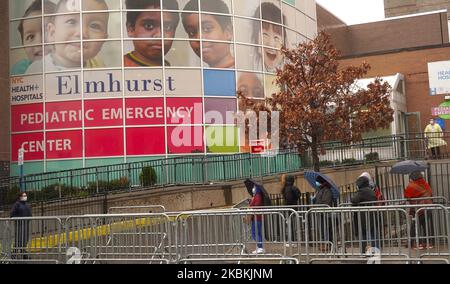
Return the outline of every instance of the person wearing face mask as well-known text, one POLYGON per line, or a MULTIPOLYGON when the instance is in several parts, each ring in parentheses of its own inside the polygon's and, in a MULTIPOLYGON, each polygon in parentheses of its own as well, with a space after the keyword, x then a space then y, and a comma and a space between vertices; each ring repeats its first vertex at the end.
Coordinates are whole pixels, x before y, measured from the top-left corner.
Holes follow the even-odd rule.
MULTIPOLYGON (((29 238, 29 232, 30 220, 15 220, 15 232, 14 255, 15 259, 28 259, 26 252, 27 245, 29 238)), ((10 218, 23 218, 32 216, 32 212, 31 208, 27 202, 27 195, 25 192, 21 192, 18 196, 18 198, 11 211, 10 218)))
MULTIPOLYGON (((257 244, 257 249, 251 253, 255 254, 261 254, 266 252, 263 248, 262 233, 262 229, 263 215, 249 215, 249 222, 251 223, 252 235, 253 240, 255 240, 257 244)), ((249 202, 249 207, 260 207, 264 206, 264 189, 259 185, 250 179, 246 179, 244 183, 248 192, 252 197, 249 202)))
MULTIPOLYGON (((331 207, 333 206, 333 196, 330 184, 326 180, 319 176, 316 180, 316 185, 318 189, 315 195, 314 200, 314 204, 320 205, 327 205, 331 207)), ((331 248, 328 246, 333 240, 332 222, 330 214, 322 214, 320 220, 320 237, 324 244, 321 244, 319 248, 322 252, 327 252, 331 248)))

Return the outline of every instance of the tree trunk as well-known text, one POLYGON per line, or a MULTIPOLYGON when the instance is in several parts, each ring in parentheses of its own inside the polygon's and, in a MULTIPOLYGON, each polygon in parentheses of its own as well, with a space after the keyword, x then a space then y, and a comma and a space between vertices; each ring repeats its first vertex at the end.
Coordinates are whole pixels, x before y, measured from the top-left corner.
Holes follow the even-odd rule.
POLYGON ((312 154, 313 165, 314 171, 319 172, 320 172, 320 163, 319 159, 318 150, 317 137, 313 136, 312 138, 312 142, 311 146, 312 154))
POLYGON ((319 172, 320 172, 320 164, 318 152, 318 148, 317 145, 313 145, 312 148, 312 153, 313 165, 314 171, 319 172))

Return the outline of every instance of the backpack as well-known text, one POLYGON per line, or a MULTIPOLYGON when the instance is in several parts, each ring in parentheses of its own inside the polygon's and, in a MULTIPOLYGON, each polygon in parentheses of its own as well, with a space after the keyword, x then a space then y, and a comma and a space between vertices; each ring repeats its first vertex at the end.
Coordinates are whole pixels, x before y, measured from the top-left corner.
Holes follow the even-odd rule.
POLYGON ((284 200, 284 205, 290 204, 291 205, 297 205, 299 201, 299 199, 301 195, 300 190, 295 186, 286 186, 283 190, 282 196, 284 200), (294 203, 291 202, 295 201, 294 202, 294 203))
POLYGON ((262 193, 263 199, 263 206, 272 206, 272 203, 269 195, 262 185, 257 185, 260 189, 262 193))
POLYGON ((377 185, 374 189, 374 191, 377 201, 383 201, 384 199, 384 198, 379 187, 377 185))

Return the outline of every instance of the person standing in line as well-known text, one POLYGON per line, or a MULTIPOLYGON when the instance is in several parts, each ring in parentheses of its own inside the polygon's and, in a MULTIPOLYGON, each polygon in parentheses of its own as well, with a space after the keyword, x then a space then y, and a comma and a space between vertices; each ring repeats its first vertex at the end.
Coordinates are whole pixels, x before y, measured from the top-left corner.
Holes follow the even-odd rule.
MULTIPOLYGON (((431 249, 434 247, 434 239, 428 237, 429 235, 434 236, 434 229, 432 216, 431 211, 427 210, 420 210, 417 216, 417 220, 415 220, 415 224, 411 224, 411 246, 413 249, 417 249, 421 250, 426 248, 431 249), (418 221, 419 229, 419 237, 423 239, 422 243, 419 239, 418 245, 415 241, 416 236, 416 232, 415 228, 417 224, 418 221)), ((417 171, 410 174, 410 182, 406 188, 404 192, 404 197, 407 199, 411 199, 409 204, 422 204, 425 206, 433 203, 431 198, 432 196, 432 190, 430 186, 426 181, 420 171, 417 171), (419 198, 425 198, 430 196, 430 199, 413 200, 419 198)), ((414 218, 416 215, 416 209, 411 208, 409 213, 412 217, 414 223, 414 218)))
MULTIPOLYGON (((255 214, 253 215, 249 215, 251 225, 252 235, 252 239, 256 241, 257 245, 257 249, 251 253, 255 254, 261 254, 265 253, 263 246, 262 233, 262 229, 263 216, 259 214, 255 214)), ((263 191, 260 186, 250 179, 246 179, 244 183, 248 192, 252 197, 249 203, 249 207, 260 207, 264 206, 264 200, 263 191)))
MULTIPOLYGON (((363 254, 367 251, 369 244, 373 247, 378 245, 376 241, 376 219, 373 214, 359 211, 354 214, 355 219, 354 222, 355 227, 355 231, 361 243, 360 244, 361 254, 363 254)), ((352 206, 371 206, 374 204, 365 204, 361 205, 361 203, 368 202, 373 202, 377 200, 374 190, 370 187, 370 180, 365 176, 360 176, 356 181, 356 183, 358 190, 356 194, 351 198, 352 206)))
MULTIPOLYGON (((30 220, 14 220, 15 228, 15 233, 14 254, 14 258, 19 259, 28 259, 26 252, 27 245, 29 238, 29 232, 30 220)), ((19 218, 32 217, 32 212, 31 208, 27 202, 27 195, 25 192, 21 192, 18 196, 17 200, 12 209, 10 215, 11 218, 19 218)))
POLYGON ((442 146, 444 146, 448 144, 442 139, 443 135, 443 133, 442 129, 439 124, 438 125, 432 117, 429 124, 426 127, 424 131, 425 138, 427 139, 427 147, 431 150, 432 158, 434 159, 438 159, 441 157, 440 148, 442 146))
MULTIPOLYGON (((316 185, 318 189, 315 195, 314 204, 321 205, 328 205, 329 207, 333 207, 333 195, 332 191, 331 186, 326 180, 319 176, 316 180, 316 185)), ((321 241, 325 243, 324 245, 321 245, 319 249, 323 252, 329 251, 328 243, 333 242, 333 227, 331 215, 325 213, 321 214, 320 223, 320 227, 321 241)))
MULTIPOLYGON (((371 175, 367 172, 363 172, 358 178, 362 177, 366 177, 369 181, 369 186, 373 191, 375 195, 376 199, 376 201, 383 201, 385 200, 381 191, 379 187, 375 182, 371 175)), ((383 206, 385 204, 382 202, 376 204, 379 206, 383 206)))
MULTIPOLYGON (((284 183, 282 183, 283 187, 281 192, 283 197, 284 203, 284 205, 289 207, 295 211, 298 211, 298 208, 296 207, 299 203, 300 194, 300 190, 294 185, 295 181, 295 177, 290 175, 286 175, 288 176, 282 175, 284 176, 285 176, 284 181, 284 183)), ((291 228, 291 241, 296 242, 297 240, 297 229, 295 225, 297 223, 293 222, 292 221, 291 228)), ((285 216, 288 218, 291 216, 285 216)))

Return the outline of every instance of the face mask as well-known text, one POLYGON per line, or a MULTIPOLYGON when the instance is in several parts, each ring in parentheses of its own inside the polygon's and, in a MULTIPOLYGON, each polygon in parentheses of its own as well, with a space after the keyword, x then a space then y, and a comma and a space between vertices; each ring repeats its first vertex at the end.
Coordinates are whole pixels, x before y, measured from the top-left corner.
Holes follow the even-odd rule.
POLYGON ((316 183, 316 187, 320 188, 321 187, 321 183, 317 181, 316 181, 315 185, 316 183))
POLYGON ((24 201, 25 203, 27 201, 27 197, 26 196, 24 197, 20 197, 20 201, 24 201))
POLYGON ((252 190, 253 196, 256 192, 256 189, 255 186, 252 190))

